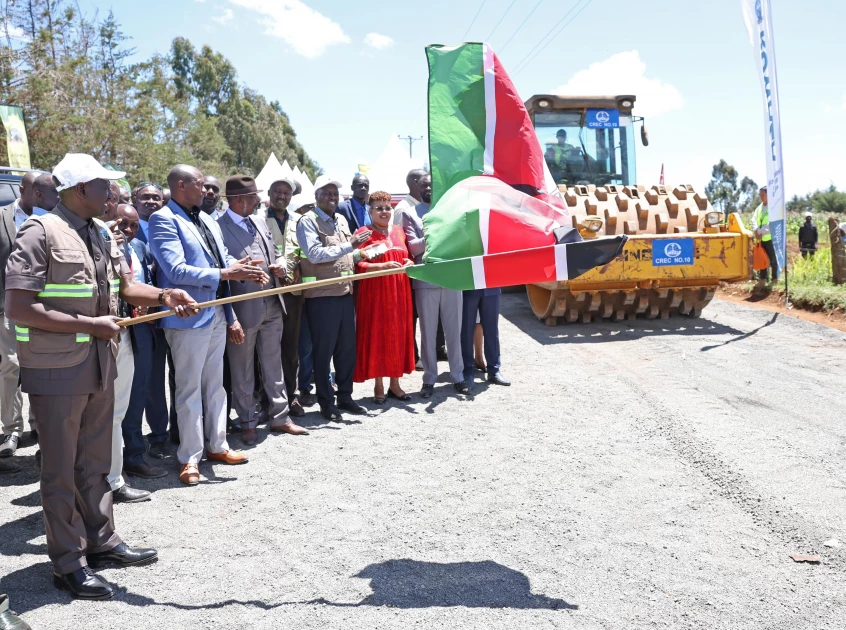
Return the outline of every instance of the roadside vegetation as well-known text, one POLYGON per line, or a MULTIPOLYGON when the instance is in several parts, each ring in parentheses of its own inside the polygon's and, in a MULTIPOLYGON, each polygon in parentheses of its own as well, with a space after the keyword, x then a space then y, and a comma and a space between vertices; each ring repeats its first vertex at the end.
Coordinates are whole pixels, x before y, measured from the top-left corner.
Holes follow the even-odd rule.
MULTIPOLYGON (((786 203, 787 214, 786 221, 788 260, 788 297, 794 307, 815 311, 846 311, 846 285, 835 285, 832 280, 832 260, 828 223, 829 217, 834 217, 838 223, 846 221, 846 192, 840 191, 833 185, 827 189, 815 191, 802 197, 795 196, 786 203), (818 251, 813 258, 802 258, 799 248, 798 236, 799 228, 804 222, 804 212, 811 212, 819 234, 818 251)), ((741 177, 736 169, 721 159, 712 169, 712 180, 706 188, 706 193, 713 206, 727 213, 738 212, 745 226, 751 229, 753 214, 760 202, 758 198, 758 185, 748 177, 741 177)), ((757 280, 733 285, 748 293, 770 293, 783 296, 785 290, 783 273, 778 282, 764 290, 756 289, 757 280)))

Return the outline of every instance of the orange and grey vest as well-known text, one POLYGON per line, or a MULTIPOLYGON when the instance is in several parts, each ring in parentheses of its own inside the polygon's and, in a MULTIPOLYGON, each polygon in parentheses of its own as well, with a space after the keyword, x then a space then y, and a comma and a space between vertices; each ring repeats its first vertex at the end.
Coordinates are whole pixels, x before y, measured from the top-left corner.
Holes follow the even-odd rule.
MULTIPOLYGON (((336 278, 353 275, 354 271, 353 257, 351 253, 342 256, 332 261, 316 264, 312 263, 304 256, 300 263, 303 283, 332 278, 336 278)), ((345 222, 341 216, 338 220, 339 229, 335 230, 335 225, 320 218, 316 212, 311 212, 303 216, 300 220, 311 220, 316 224, 320 242, 324 248, 349 242, 351 236, 345 222)), ((348 281, 314 289, 309 289, 304 291, 305 298, 313 298, 335 296, 342 296, 353 292, 353 281, 348 281)))
MULTIPOLYGON (((36 295, 36 301, 49 308, 73 315, 98 317, 98 301, 99 295, 95 265, 86 245, 73 227, 63 215, 55 210, 48 214, 28 219, 41 223, 45 230, 47 250, 49 254, 45 288, 36 295)), ((20 366, 30 368, 66 368, 81 364, 87 357, 92 344, 92 337, 86 333, 58 333, 15 324, 18 357, 20 366)), ((114 239, 106 241, 110 248, 109 257, 106 267, 109 286, 104 288, 109 292, 109 314, 117 316, 118 312, 118 294, 120 286, 120 275, 121 253, 114 239)), ((109 233, 104 223, 95 220, 99 231, 109 233)), ((117 339, 110 343, 113 355, 117 356, 117 339)))

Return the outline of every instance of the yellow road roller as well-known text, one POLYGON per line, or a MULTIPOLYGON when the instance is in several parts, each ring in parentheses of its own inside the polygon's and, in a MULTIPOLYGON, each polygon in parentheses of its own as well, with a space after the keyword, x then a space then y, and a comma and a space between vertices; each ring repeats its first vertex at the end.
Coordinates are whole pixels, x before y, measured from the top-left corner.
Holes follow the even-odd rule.
POLYGON ((567 204, 574 225, 585 238, 624 234, 629 237, 621 256, 603 267, 596 268, 573 281, 544 283, 525 287, 534 314, 550 326, 563 322, 589 322, 596 318, 633 319, 639 315, 649 318, 666 318, 677 314, 697 317, 712 298, 720 281, 737 282, 752 278, 752 233, 744 228, 737 214, 726 217, 689 185, 670 186, 656 185, 649 188, 636 184, 635 127, 640 124, 642 144, 649 145, 643 119, 632 114, 636 97, 632 95, 589 97, 535 95, 525 103, 544 151, 549 172, 567 204))

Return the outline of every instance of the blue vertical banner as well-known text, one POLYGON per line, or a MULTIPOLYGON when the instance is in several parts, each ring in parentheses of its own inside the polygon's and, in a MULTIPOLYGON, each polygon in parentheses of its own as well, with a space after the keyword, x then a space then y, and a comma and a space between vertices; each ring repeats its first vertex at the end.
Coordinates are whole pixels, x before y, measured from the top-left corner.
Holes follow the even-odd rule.
POLYGON ((763 105, 765 128, 765 152, 767 168, 767 192, 770 229, 779 267, 784 270, 786 263, 786 235, 784 179, 776 62, 773 34, 770 0, 740 0, 743 16, 754 52, 755 61, 763 94, 763 105))

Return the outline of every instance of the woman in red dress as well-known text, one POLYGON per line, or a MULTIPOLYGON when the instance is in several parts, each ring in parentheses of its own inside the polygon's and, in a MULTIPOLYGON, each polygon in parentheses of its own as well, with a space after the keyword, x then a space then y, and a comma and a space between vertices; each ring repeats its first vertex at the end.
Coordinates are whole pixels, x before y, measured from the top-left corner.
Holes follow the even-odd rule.
MULTIPOLYGON (((367 279, 356 282, 356 364, 353 381, 359 383, 375 378, 374 399, 375 404, 384 404, 386 397, 383 378, 388 377, 390 381, 387 397, 406 401, 412 398, 402 390, 398 378, 415 370, 413 315, 410 280, 404 273, 367 279)), ((356 273, 398 268, 414 262, 410 259, 403 228, 391 224, 392 211, 390 194, 382 191, 371 194, 369 199, 372 224, 361 228, 355 233, 371 230, 371 238, 360 246, 364 257, 356 265, 356 273)))

